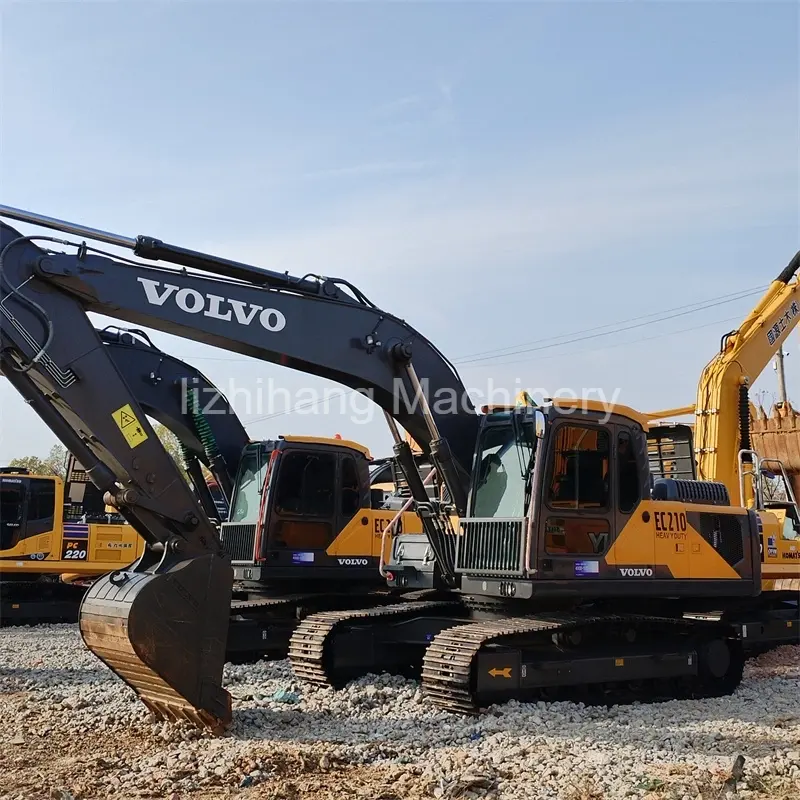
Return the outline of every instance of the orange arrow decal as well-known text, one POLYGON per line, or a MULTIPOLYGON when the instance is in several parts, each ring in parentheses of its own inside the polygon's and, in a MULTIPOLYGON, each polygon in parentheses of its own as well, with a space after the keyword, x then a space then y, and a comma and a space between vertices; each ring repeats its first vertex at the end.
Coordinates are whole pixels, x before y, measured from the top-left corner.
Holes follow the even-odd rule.
POLYGON ((493 668, 487 672, 491 677, 502 677, 508 679, 512 678, 511 674, 512 668, 510 667, 506 667, 502 669, 493 668))

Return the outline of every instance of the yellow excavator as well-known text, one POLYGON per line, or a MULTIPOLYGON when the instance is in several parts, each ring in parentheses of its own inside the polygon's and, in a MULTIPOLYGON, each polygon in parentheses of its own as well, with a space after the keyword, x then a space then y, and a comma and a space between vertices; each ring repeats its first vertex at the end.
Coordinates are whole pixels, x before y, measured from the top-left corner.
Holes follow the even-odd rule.
POLYGON ((130 563, 141 554, 142 547, 134 530, 127 525, 115 509, 109 509, 105 522, 83 522, 80 514, 75 516, 76 507, 65 495, 65 488, 72 480, 69 474, 66 482, 58 476, 33 474, 26 469, 14 467, 1 467, 0 472, 0 574, 5 581, 11 573, 34 577, 41 575, 63 575, 75 579, 102 574, 123 563, 130 563))
POLYGON ((753 445, 752 422, 757 413, 749 398, 749 389, 774 357, 800 319, 800 283, 797 278, 800 261, 798 253, 772 282, 760 300, 738 328, 722 337, 720 350, 701 372, 695 405, 649 413, 648 437, 653 474, 721 482, 740 505, 757 510, 763 531, 761 547, 763 589, 768 592, 800 592, 800 513, 791 482, 782 460, 767 452, 757 452, 753 445), (693 424, 664 424, 664 418, 689 415, 696 416, 693 424))
MULTIPOLYGON (((743 627, 769 613, 762 586, 759 515, 735 503, 723 482, 652 478, 647 457, 648 417, 623 406, 549 404, 476 410, 454 366, 429 340, 403 320, 377 307, 347 280, 280 273, 175 246, 147 236, 126 237, 2 206, 0 216, 129 249, 140 258, 186 268, 119 259, 86 244, 32 238, 0 224, 0 364, 9 381, 88 470, 95 484, 147 541, 142 559, 95 582, 82 604, 79 628, 88 647, 134 689, 155 715, 221 729, 232 720, 231 700, 222 679, 235 569, 265 576, 274 560, 269 546, 296 519, 297 495, 271 480, 283 456, 261 453, 265 482, 256 519, 242 535, 249 564, 237 564, 227 551, 229 533, 213 524, 152 432, 141 404, 103 347, 87 315, 101 313, 326 378, 367 393, 386 414, 395 443, 394 452, 425 535, 397 533, 384 571, 390 589, 405 593, 401 602, 315 612, 296 625, 290 644, 291 665, 302 680, 335 684, 350 676, 381 671, 421 671, 423 693, 441 707, 470 712, 492 702, 576 694, 600 702, 715 696, 732 692, 742 679, 743 627), (429 492, 400 425, 422 449, 447 491, 429 492)), ((332 494, 317 463, 298 485, 313 504, 299 522, 370 530, 371 492, 332 494)), ((316 564, 314 548, 276 552, 277 566, 316 564)))
POLYGON ((0 467, 0 624, 11 625, 76 621, 79 603, 87 583, 98 576, 130 563, 140 556, 143 550, 143 542, 137 534, 113 508, 106 510, 94 486, 80 480, 80 467, 69 457, 65 482, 59 476, 34 474, 17 467, 0 467), (104 513, 100 520, 90 512, 93 500, 99 501, 104 513))

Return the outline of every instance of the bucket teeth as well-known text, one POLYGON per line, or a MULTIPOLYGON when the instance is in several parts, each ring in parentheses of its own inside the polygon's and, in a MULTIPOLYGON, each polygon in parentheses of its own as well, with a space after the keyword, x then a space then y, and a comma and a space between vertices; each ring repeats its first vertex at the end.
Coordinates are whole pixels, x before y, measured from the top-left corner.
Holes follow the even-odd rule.
POLYGON ((158 574, 123 571, 104 576, 95 583, 85 597, 80 611, 80 631, 86 646, 137 693, 146 706, 157 718, 169 721, 187 721, 198 727, 220 732, 231 723, 231 696, 222 686, 222 679, 232 586, 232 571, 228 562, 213 554, 178 562, 158 574))

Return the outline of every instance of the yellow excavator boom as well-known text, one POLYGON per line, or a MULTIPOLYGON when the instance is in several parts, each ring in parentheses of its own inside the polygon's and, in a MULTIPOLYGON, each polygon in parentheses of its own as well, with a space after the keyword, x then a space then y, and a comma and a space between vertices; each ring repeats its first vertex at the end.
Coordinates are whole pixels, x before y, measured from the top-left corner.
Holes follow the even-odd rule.
POLYGON ((778 350, 785 339, 800 320, 800 285, 795 276, 800 264, 800 251, 771 284, 756 306, 737 329, 723 337, 720 351, 703 370, 698 387, 695 412, 696 417, 694 437, 699 479, 724 482, 733 498, 739 497, 739 450, 751 450, 749 388, 778 350))

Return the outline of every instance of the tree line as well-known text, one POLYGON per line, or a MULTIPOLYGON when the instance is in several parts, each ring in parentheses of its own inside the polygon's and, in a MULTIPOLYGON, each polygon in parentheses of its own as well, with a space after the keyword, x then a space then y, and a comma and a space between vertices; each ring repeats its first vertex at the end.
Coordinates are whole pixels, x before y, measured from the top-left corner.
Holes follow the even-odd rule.
MULTIPOLYGON (((8 466, 27 469, 32 474, 59 476, 63 481, 66 477, 67 455, 67 449, 59 443, 53 445, 46 456, 31 455, 14 458, 9 461, 8 466)), ((183 472, 183 459, 178 439, 170 430, 160 423, 154 423, 153 428, 161 443, 183 472)))

